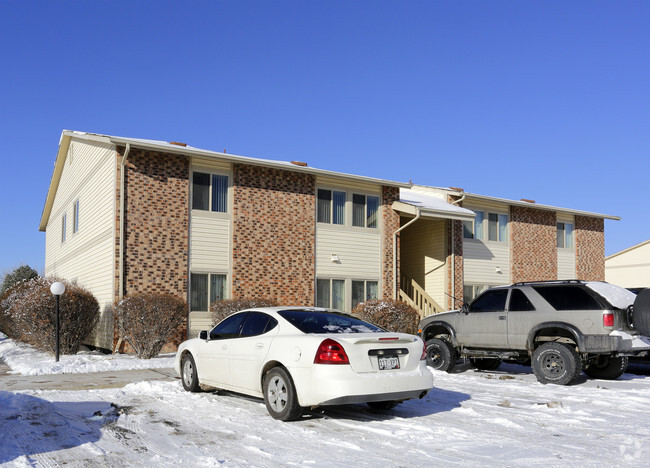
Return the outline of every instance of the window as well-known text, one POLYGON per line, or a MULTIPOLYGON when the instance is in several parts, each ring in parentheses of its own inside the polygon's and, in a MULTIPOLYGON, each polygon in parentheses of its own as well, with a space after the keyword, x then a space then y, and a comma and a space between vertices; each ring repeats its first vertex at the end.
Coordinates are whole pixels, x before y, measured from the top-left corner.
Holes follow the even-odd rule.
POLYGON ((335 279, 317 279, 316 296, 316 303, 317 307, 333 308, 343 310, 345 307, 345 280, 335 279))
POLYGON ((574 244, 573 243, 573 223, 557 223, 557 248, 565 248, 572 249, 574 244))
POLYGON ((340 191, 335 191, 323 189, 318 189, 317 194, 317 222, 341 225, 345 224, 345 214, 346 192, 340 191))
POLYGON ((198 172, 194 172, 192 180, 192 209, 226 213, 228 208, 228 176, 198 172))
POLYGON ((74 233, 78 232, 79 228, 79 200, 77 200, 74 205, 73 210, 73 233, 74 233))
POLYGON ((359 227, 378 228, 378 216, 379 198, 375 196, 357 194, 353 194, 353 216, 352 225, 359 227))
POLYGON ((534 311, 536 310, 530 301, 527 297, 524 292, 519 289, 512 289, 509 306, 509 311, 534 311))
POLYGON ((219 339, 238 338, 242 324, 247 317, 248 313, 241 313, 239 314, 231 315, 222 321, 210 331, 210 340, 219 339))
POLYGON ((475 211, 475 217, 473 221, 463 221, 463 238, 470 239, 483 240, 483 223, 484 215, 483 211, 475 211))
POLYGON ((273 329, 278 323, 276 319, 262 312, 249 312, 241 330, 240 337, 249 337, 263 334, 273 329))
POLYGON ((463 302, 468 303, 472 301, 476 297, 491 286, 487 285, 464 285, 463 290, 463 302))
POLYGON ((66 238, 66 215, 65 213, 62 217, 62 231, 61 242, 65 242, 66 238))
POLYGON ((190 281, 190 295, 191 311, 208 311, 210 305, 214 302, 225 298, 226 275, 220 274, 200 274, 192 273, 190 281))
POLYGON ((352 280, 352 304, 351 306, 353 310, 359 303, 366 301, 378 299, 378 281, 362 281, 352 280))
POLYGON ((293 309, 277 312, 284 318, 297 328, 304 333, 312 334, 333 333, 378 333, 386 331, 381 328, 346 314, 333 312, 323 312, 293 309))
POLYGON ((488 290, 474 300, 470 305, 470 312, 489 312, 504 311, 508 292, 508 289, 496 289, 492 290, 488 290))
POLYGON ((508 215, 492 213, 488 213, 488 240, 490 241, 507 242, 507 231, 508 215))
POLYGON ((559 311, 566 310, 596 310, 608 308, 608 305, 593 295, 586 289, 579 286, 574 286, 565 285, 561 286, 536 286, 532 288, 538 293, 555 309, 559 311))

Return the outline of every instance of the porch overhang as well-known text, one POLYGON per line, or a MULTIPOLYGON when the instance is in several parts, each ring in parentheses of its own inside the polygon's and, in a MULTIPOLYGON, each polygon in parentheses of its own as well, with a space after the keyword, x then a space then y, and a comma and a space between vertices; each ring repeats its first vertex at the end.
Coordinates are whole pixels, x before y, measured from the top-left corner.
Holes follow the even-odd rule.
POLYGON ((409 189, 400 189, 400 200, 393 202, 392 207, 396 212, 408 217, 419 216, 423 218, 431 218, 446 219, 466 221, 471 221, 475 218, 475 213, 468 209, 457 206, 447 202, 442 198, 409 189))

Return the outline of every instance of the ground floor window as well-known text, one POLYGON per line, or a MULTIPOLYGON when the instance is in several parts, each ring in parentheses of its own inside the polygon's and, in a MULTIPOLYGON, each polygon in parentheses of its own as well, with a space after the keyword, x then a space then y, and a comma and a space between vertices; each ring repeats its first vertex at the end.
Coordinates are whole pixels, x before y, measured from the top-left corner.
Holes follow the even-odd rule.
POLYGON ((378 281, 366 281, 352 280, 352 309, 354 309, 359 303, 370 300, 374 300, 378 299, 378 281))
POLYGON ((190 273, 190 311, 208 311, 210 305, 214 302, 225 298, 226 286, 226 275, 222 274, 190 273))
POLYGON ((491 285, 481 284, 469 285, 465 284, 463 288, 463 300, 466 304, 470 302, 484 291, 491 287, 491 285))
POLYGON ((316 280, 316 306, 351 311, 358 303, 379 298, 379 282, 375 280, 328 279, 321 278, 316 280), (346 299, 350 296, 350 300, 346 299))

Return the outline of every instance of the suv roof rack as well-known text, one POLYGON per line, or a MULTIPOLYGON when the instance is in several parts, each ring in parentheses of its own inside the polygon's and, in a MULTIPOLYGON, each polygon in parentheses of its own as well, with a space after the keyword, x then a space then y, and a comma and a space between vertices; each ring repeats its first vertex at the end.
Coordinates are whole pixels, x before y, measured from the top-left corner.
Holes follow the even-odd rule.
POLYGON ((585 281, 576 279, 569 279, 567 280, 548 280, 532 281, 528 281, 513 283, 513 286, 517 286, 535 284, 585 284, 585 281))

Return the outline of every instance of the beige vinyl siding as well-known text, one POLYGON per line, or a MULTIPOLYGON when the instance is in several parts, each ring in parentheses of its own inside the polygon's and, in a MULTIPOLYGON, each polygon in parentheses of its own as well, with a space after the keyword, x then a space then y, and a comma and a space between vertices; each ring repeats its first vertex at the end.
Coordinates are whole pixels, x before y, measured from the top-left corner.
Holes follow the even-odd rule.
POLYGON ((650 242, 647 242, 614 255, 607 257, 605 261, 605 278, 607 282, 624 287, 650 287, 650 242))
POLYGON ((201 330, 210 330, 213 326, 213 324, 210 312, 201 312, 196 311, 190 312, 189 319, 190 323, 189 330, 189 338, 196 338, 201 330))
POLYGON ((381 238, 379 229, 355 228, 347 228, 322 224, 318 224, 316 231, 316 277, 348 278, 372 280, 379 280, 381 276, 381 238), (332 262, 332 254, 338 254, 339 262, 332 262))
POLYGON ((445 304, 446 255, 445 243, 447 222, 443 220, 419 220, 400 233, 401 264, 405 274, 416 282, 439 304, 445 304))
POLYGON ((230 218, 221 214, 192 210, 190 245, 190 269, 194 272, 228 273, 230 266, 230 218))
POLYGON ((316 180, 316 185, 320 188, 332 188, 359 193, 364 193, 379 196, 381 195, 381 188, 377 185, 355 181, 349 181, 347 180, 343 181, 340 179, 321 176, 318 176, 316 180))
POLYGON ((97 331, 90 339, 89 344, 106 348, 112 348, 112 315, 105 312, 106 306, 111 305, 114 298, 114 235, 116 172, 116 159, 114 146, 105 143, 73 140, 70 145, 46 230, 45 276, 57 276, 70 281, 75 281, 93 294, 99 303, 103 315, 97 331), (73 205, 79 200, 79 231, 73 234, 73 205), (65 242, 61 242, 61 219, 65 212, 67 216, 65 242))

